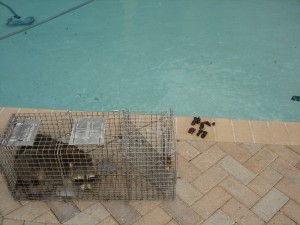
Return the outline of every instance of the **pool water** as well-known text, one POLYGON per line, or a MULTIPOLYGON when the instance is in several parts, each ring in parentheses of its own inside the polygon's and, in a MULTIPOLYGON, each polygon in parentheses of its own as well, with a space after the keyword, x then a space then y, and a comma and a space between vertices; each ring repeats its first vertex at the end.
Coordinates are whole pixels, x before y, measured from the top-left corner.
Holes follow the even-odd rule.
MULTIPOLYGON (((291 97, 300 93, 300 0, 226 0, 222 1, 210 0, 139 0, 96 0, 83 7, 34 28, 0 41, 0 106, 102 111, 118 109, 127 109, 147 111, 158 111, 168 108, 173 108, 176 115, 190 116, 195 115, 214 117, 292 121, 300 121, 300 102, 291 101, 291 97)), ((78 0, 71 1, 47 0, 11 0, 6 2, 20 14, 27 16, 34 16, 37 23, 83 2, 78 0)), ((6 27, 5 22, 12 14, 1 6, 0 11, 0 37, 25 27, 6 27)))

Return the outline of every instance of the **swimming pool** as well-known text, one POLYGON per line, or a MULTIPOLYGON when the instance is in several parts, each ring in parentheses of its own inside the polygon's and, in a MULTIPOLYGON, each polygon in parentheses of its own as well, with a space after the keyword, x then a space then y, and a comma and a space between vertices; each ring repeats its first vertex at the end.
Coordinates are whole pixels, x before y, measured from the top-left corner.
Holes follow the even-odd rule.
MULTIPOLYGON (((262 0, 246 1, 226 0, 222 1, 194 0, 184 1, 175 0, 153 1, 121 0, 95 0, 88 5, 34 28, 0 41, 0 106, 103 111, 118 109, 130 109, 146 111, 158 111, 170 107, 174 109, 176 115, 200 115, 212 117, 293 121, 300 121, 300 103, 290 100, 293 95, 300 95, 300 2, 296 0, 262 0)), ((59 13, 83 1, 12 0, 7 3, 21 14, 34 16, 37 22, 59 13)), ((5 26, 6 19, 12 15, 5 9, 0 7, 0 36, 22 28, 9 28, 5 26)))

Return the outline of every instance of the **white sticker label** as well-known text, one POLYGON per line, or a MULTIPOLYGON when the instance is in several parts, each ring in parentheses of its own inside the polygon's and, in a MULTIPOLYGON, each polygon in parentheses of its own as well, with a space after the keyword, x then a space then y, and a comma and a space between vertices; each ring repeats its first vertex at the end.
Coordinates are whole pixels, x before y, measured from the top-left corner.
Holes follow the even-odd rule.
POLYGON ((73 125, 71 136, 69 142, 70 145, 89 144, 98 144, 103 145, 104 143, 105 127, 105 121, 104 119, 94 118, 82 118, 75 121, 73 125))
POLYGON ((12 134, 9 140, 7 145, 10 146, 32 146, 34 142, 38 129, 40 122, 41 121, 35 120, 25 120, 21 122, 17 122, 14 129, 12 134))

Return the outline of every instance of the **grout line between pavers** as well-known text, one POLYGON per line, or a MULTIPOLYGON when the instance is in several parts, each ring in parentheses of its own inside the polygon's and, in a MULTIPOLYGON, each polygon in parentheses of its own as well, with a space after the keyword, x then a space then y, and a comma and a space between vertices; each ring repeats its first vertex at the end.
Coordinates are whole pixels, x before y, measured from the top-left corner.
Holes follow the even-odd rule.
POLYGON ((282 211, 280 210, 283 209, 285 206, 286 205, 291 201, 295 201, 293 199, 289 198, 289 200, 280 208, 278 212, 280 212, 295 223, 297 225, 298 225, 298 223, 290 217, 287 215, 282 211))
MULTIPOLYGON (((268 192, 257 201, 249 210, 253 213, 259 218, 263 221, 264 221, 265 224, 269 223, 272 219, 272 218, 276 216, 279 211, 280 213, 280 210, 283 206, 271 217, 268 221, 266 221, 254 212, 252 209, 254 206, 255 205, 268 193, 269 193, 270 190, 272 190, 272 187, 268 192)), ((288 202, 290 200, 286 201, 288 202)), ((286 203, 284 204, 285 205, 286 203)))
POLYGON ((268 132, 271 138, 272 142, 272 144, 275 144, 274 136, 273 135, 272 130, 271 130, 269 121, 267 121, 268 132))
POLYGON ((3 217, 4 218, 11 213, 17 210, 22 207, 23 207, 23 206, 20 201, 18 201, 20 204, 20 206, 16 208, 11 211, 10 211, 4 215, 2 215, 3 217))
POLYGON ((249 125, 251 134, 252 135, 253 143, 257 143, 256 142, 253 130, 252 125, 250 120, 248 120, 249 125))
MULTIPOLYGON (((248 209, 250 210, 256 215, 260 218, 263 219, 259 216, 252 210, 256 204, 257 204, 271 191, 274 187, 275 189, 275 185, 273 186, 271 187, 273 188, 271 188, 262 196, 259 195, 260 198, 256 201, 254 205, 253 205, 248 209)), ((276 191, 277 189, 280 193, 282 191, 279 191, 276 187, 276 191)), ((252 189, 248 187, 251 191, 252 189)), ((253 192, 255 193, 254 190, 253 192)))
MULTIPOLYGON (((163 208, 161 207, 161 203, 163 202, 160 202, 157 206, 157 207, 153 209, 153 210, 157 208, 158 207, 163 211, 169 216, 172 218, 166 223, 165 222, 166 225, 172 220, 176 221, 176 222, 178 221, 163 208)), ((145 215, 143 217, 141 214, 141 217, 138 221, 142 219, 145 215)), ((182 199, 179 200, 181 200, 185 203, 182 199)), ((149 213, 150 213, 149 211, 146 215, 149 213)), ((177 194, 176 197, 178 197, 177 194)), ((190 208, 190 206, 187 207, 190 208)))
MULTIPOLYGON (((253 171, 245 166, 248 169, 256 175, 254 179, 252 179, 247 185, 248 187, 248 184, 249 184, 257 177, 262 173, 268 168, 273 170, 277 172, 276 170, 272 169, 271 164, 279 158, 279 155, 278 155, 270 149, 268 147, 267 149, 277 156, 262 170, 258 173, 257 174, 253 171)), ((244 164, 252 158, 257 154, 264 149, 264 147, 262 148, 252 156, 245 162, 244 163, 244 164)), ((283 175, 278 172, 279 174, 283 176, 283 175)), ((280 181, 282 179, 281 177, 280 181)), ((279 181, 276 183, 277 184, 279 181)), ((275 186, 274 184, 273 187, 275 186)), ((249 188, 252 190, 250 187, 249 188)))
MULTIPOLYGON (((107 211, 110 215, 112 217, 113 217, 114 220, 117 221, 118 225, 119 224, 119 220, 115 217, 113 213, 111 213, 111 212, 103 203, 102 205, 102 201, 99 201, 99 202, 107 211)), ((134 222, 134 223, 138 221, 143 217, 138 210, 135 209, 135 207, 133 207, 131 204, 130 206, 134 208, 135 210, 140 216, 140 218, 134 222)), ((110 216, 106 216, 108 217, 104 217, 106 218, 102 220, 104 220, 110 216)), ((129 204, 129 202, 127 203, 129 204)))
POLYGON ((247 167, 246 166, 245 164, 251 159, 255 156, 256 156, 257 153, 261 151, 261 148, 260 150, 255 153, 256 154, 250 155, 252 156, 245 161, 246 162, 241 163, 243 166, 255 174, 255 178, 248 183, 247 185, 255 179, 263 170, 258 173, 255 173, 247 167))
MULTIPOLYGON (((105 208, 109 213, 112 218, 116 221, 117 221, 118 225, 120 223, 118 221, 111 212, 105 207, 105 208)), ((141 218, 139 220, 135 221, 135 222, 139 221, 142 217, 141 215, 141 218)), ((109 216, 108 215, 108 217, 109 217, 109 216)), ((107 217, 106 216, 106 218, 107 218, 107 217)), ((104 218, 104 220, 105 220, 105 219, 104 218)), ((101 222, 102 222, 102 221, 101 220, 101 222)))
POLYGON ((236 139, 235 131, 232 119, 230 119, 231 126, 233 134, 234 142, 236 143, 237 142, 236 139))
MULTIPOLYGON (((284 178, 289 179, 282 175, 282 174, 279 173, 282 177, 272 186, 278 190, 278 189, 275 187, 280 181, 283 180, 284 178)), ((274 171, 278 172, 275 169, 274 171)), ((270 167, 270 169, 273 169, 270 167)), ((280 192, 283 192, 279 190, 280 192)), ((279 157, 279 156, 278 156, 279 157)), ((283 194, 284 194, 284 193, 283 194)), ((289 196, 288 197, 289 197, 289 196)), ((290 198, 289 199, 290 199, 290 198)))
MULTIPOLYGON (((288 145, 282 145, 284 146, 298 155, 300 155, 298 152, 297 152, 292 148, 288 145)), ((300 163, 300 161, 294 165, 294 167, 299 163, 300 163)))
MULTIPOLYGON (((48 207, 48 210, 46 212, 41 214, 37 216, 31 220, 29 221, 33 221, 37 218, 45 214, 49 211, 53 212, 52 211, 50 207, 48 207)), ((47 206, 49 205, 47 204, 46 204, 47 206)), ((52 213, 52 214, 56 215, 53 213, 52 213)), ((58 219, 58 221, 59 221, 59 220, 58 219)))
POLYGON ((290 137, 290 133, 288 127, 287 128, 287 124, 288 123, 284 122, 285 128, 287 132, 290 145, 294 145, 293 142, 290 137))
MULTIPOLYGON (((59 223, 62 224, 59 219, 51 208, 49 204, 48 205, 48 201, 46 201, 45 204, 49 207, 49 211, 53 214, 59 223)), ((77 205, 76 207, 78 208, 77 205)), ((79 211, 81 212, 80 209, 79 211)), ((67 222, 66 220, 65 222, 67 222)), ((74 204, 75 204, 75 203, 74 202, 74 204)))
MULTIPOLYGON (((176 221, 168 212, 161 207, 160 203, 157 205, 158 206, 149 211, 146 215, 141 215, 140 213, 141 217, 139 220, 140 220, 148 214, 153 211, 157 208, 161 209, 161 210, 167 214, 171 219, 167 222, 166 221, 166 225, 168 223, 173 219, 176 221)), ((181 198, 178 198, 181 200, 185 203, 181 198)), ((176 197, 180 197, 179 196, 176 195, 176 197)))
MULTIPOLYGON (((256 201, 254 205, 252 207, 251 205, 250 209, 254 207, 254 206, 255 205, 267 194, 273 189, 271 188, 276 188, 276 190, 277 190, 281 192, 280 190, 279 190, 275 187, 284 177, 281 173, 279 173, 282 177, 273 185, 272 186, 267 192, 263 195, 262 196, 257 193, 253 190, 251 189, 253 188, 248 187, 248 183, 247 186, 251 191, 252 191, 259 196, 259 200, 256 201)), ((277 172, 278 173, 276 170, 272 169, 271 164, 280 156, 276 156, 278 157, 272 161, 266 168, 258 173, 255 178, 251 181, 250 182, 249 184, 264 171, 268 168, 277 172)))
MULTIPOLYGON (((234 198, 234 196, 226 190, 219 184, 221 183, 220 181, 217 185, 210 190, 210 192, 213 188, 218 187, 228 194, 230 196, 231 196, 224 204, 217 209, 214 213, 218 210, 222 210, 220 209, 225 205, 233 198, 234 198)), ((235 198, 239 203, 240 201, 235 198)), ((229 174, 226 178, 229 176, 232 176, 229 174)), ((223 210, 221 211, 225 213, 223 210)), ((222 180, 223 181, 225 178, 222 180)), ((236 222, 234 219, 233 220, 236 222)))
MULTIPOLYGON (((275 217, 279 211, 280 213, 281 211, 281 209, 289 202, 291 198, 276 188, 275 186, 279 181, 273 186, 272 185, 272 189, 271 187, 263 196, 260 196, 260 198, 254 205, 249 208, 250 211, 252 212, 262 220, 267 223, 271 221, 273 217, 275 217), (277 190, 279 192, 286 196, 288 199, 288 201, 273 215, 267 222, 253 211, 254 206, 260 202, 268 193, 272 191, 273 188, 277 190)), ((289 218, 288 215, 287 217, 289 218)))
MULTIPOLYGON (((221 168, 219 162, 227 156, 229 154, 225 153, 222 149, 221 152, 222 150, 225 154, 225 155, 212 165, 204 171, 203 172, 199 171, 199 175, 195 178, 192 180, 187 183, 189 183, 202 194, 203 194, 203 196, 207 194, 209 191, 207 193, 203 193, 191 183, 193 182, 198 178, 200 177, 198 176, 201 176, 208 170, 214 166, 218 166, 220 168, 225 171, 222 167, 221 168)), ((216 143, 215 143, 209 148, 211 148, 216 145, 218 144, 216 143)), ((222 181, 230 175, 229 173, 222 181)), ((188 163, 191 163, 191 161, 188 161, 188 163)), ((199 170, 195 165, 192 166, 194 166, 199 170)), ((197 156, 198 157, 200 154, 197 156)), ((227 170, 226 172, 228 173, 227 170)), ((217 184, 218 185, 220 182, 217 184)))
POLYGON ((191 159, 186 161, 190 162, 189 163, 198 156, 202 154, 202 152, 200 152, 197 148, 187 141, 185 141, 185 143, 195 149, 199 154, 198 154, 191 159))
MULTIPOLYGON (((38 218, 39 217, 43 216, 44 215, 50 211, 54 216, 57 220, 59 222, 58 218, 57 217, 53 211, 51 209, 47 203, 46 202, 44 203, 48 206, 49 210, 42 214, 33 219, 32 220, 32 221, 38 218)), ((36 222, 38 223, 44 223, 42 222, 36 222)), ((33 221, 35 222, 37 221, 33 221)), ((46 222, 45 224, 47 224, 46 222)))

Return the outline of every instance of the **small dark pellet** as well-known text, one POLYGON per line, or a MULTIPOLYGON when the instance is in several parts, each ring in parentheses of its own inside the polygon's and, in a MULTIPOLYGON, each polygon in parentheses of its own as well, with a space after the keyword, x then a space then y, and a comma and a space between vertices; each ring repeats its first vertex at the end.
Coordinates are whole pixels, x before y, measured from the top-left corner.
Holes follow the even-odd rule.
POLYGON ((188 131, 188 133, 192 134, 197 130, 194 128, 190 128, 188 131))
POLYGON ((194 117, 193 122, 192 120, 191 125, 200 124, 201 120, 200 117, 194 117))
POLYGON ((205 121, 204 124, 208 126, 211 126, 211 123, 209 121, 205 121))
POLYGON ((201 129, 199 129, 196 135, 199 136, 200 136, 200 134, 204 131, 201 129))
POLYGON ((201 138, 205 138, 207 134, 207 131, 203 131, 201 135, 201 138))
POLYGON ((204 122, 201 122, 200 125, 200 126, 201 131, 204 127, 204 122))

